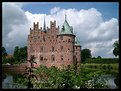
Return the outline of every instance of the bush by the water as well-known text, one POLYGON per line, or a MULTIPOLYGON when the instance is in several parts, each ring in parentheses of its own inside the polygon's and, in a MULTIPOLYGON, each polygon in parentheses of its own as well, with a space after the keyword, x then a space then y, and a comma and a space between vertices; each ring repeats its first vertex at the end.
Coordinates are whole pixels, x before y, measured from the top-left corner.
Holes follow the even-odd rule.
MULTIPOLYGON (((35 89, 83 89, 81 88, 86 89, 91 89, 89 88, 93 89, 108 88, 108 86, 106 85, 104 80, 97 81, 96 79, 102 75, 106 73, 100 70, 96 71, 89 69, 88 70, 84 68, 79 69, 77 73, 76 74, 73 68, 73 66, 71 66, 71 67, 67 69, 63 69, 61 70, 55 67, 48 68, 44 66, 40 66, 37 71, 34 72, 36 73, 38 78, 40 79, 37 81, 33 79, 32 78, 32 82, 33 84, 35 89), (94 80, 91 79, 94 78, 94 80)), ((16 82, 20 83, 24 83, 22 84, 26 85, 27 79, 25 79, 21 78, 21 81, 19 77, 18 79, 17 77, 16 82)))

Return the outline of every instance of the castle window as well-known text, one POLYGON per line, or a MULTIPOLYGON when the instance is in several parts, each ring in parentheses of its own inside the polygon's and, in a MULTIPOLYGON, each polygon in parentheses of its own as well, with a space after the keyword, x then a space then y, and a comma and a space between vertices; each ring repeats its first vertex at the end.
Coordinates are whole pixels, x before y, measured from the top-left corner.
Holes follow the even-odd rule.
POLYGON ((63 46, 60 46, 61 52, 63 50, 63 46))
POLYGON ((77 62, 77 57, 76 60, 77 62))
POLYGON ((77 56, 77 51, 76 54, 77 56))
POLYGON ((61 55, 61 60, 63 60, 63 55, 61 55))
POLYGON ((54 36, 51 37, 54 38, 54 36))
POLYGON ((43 41, 45 41, 45 37, 43 35, 43 41))
POLYGON ((40 57, 40 61, 43 61, 43 58, 41 54, 40 57))
POLYGON ((76 48, 77 50, 77 47, 76 48))
POLYGON ((60 39, 63 40, 63 36, 61 36, 60 39))
POLYGON ((68 39, 68 42, 70 42, 70 39, 68 39))
POLYGON ((52 45, 52 53, 54 51, 54 47, 52 45))
POLYGON ((43 46, 40 47, 40 52, 43 52, 43 46))
POLYGON ((55 61, 55 56, 53 54, 51 57, 52 62, 53 61, 55 61))

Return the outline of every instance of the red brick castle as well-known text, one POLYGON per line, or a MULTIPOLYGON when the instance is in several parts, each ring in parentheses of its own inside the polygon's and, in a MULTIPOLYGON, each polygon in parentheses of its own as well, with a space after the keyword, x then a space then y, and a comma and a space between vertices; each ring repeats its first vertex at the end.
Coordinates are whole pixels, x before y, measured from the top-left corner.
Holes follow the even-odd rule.
POLYGON ((45 20, 44 21, 44 26, 39 28, 39 24, 38 21, 36 25, 34 22, 33 29, 30 28, 30 34, 28 36, 28 46, 27 50, 28 54, 28 60, 29 60, 31 55, 33 55, 37 58, 35 60, 37 63, 37 67, 41 65, 44 65, 48 67, 54 66, 60 68, 67 67, 65 66, 70 65, 74 63, 74 59, 78 64, 81 62, 81 47, 79 42, 76 36, 74 35, 72 26, 69 25, 67 21, 66 17, 65 15, 65 20, 63 25, 60 31, 59 29, 59 25, 57 28, 56 26, 56 21, 52 22, 51 20, 50 23, 50 28, 46 27, 45 20))

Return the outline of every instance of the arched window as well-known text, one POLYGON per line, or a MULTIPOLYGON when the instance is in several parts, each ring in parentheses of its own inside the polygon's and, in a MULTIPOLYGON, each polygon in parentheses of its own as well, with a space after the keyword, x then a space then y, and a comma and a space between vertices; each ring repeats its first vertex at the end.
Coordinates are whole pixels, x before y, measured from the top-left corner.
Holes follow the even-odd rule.
POLYGON ((52 53, 54 51, 54 47, 52 45, 52 53))
POLYGON ((40 61, 43 61, 43 57, 44 56, 40 55, 40 61))
POLYGON ((53 61, 55 61, 55 56, 53 54, 51 57, 52 62, 53 61))

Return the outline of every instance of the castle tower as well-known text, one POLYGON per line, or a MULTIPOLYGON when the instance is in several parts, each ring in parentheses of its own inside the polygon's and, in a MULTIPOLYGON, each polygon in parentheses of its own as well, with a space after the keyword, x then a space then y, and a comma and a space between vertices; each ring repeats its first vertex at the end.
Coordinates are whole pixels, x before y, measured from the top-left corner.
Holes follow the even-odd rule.
POLYGON ((48 34, 46 36, 47 40, 45 45, 43 45, 47 47, 43 50, 46 50, 45 54, 46 52, 46 56, 45 56, 47 60, 46 62, 46 66, 48 67, 55 66, 57 67, 57 59, 58 61, 57 57, 57 53, 58 55, 57 50, 57 35, 59 32, 59 26, 57 29, 56 25, 56 21, 52 21, 54 22, 50 21, 50 28, 48 28, 48 30, 46 34, 48 34))
POLYGON ((79 64, 81 63, 81 48, 80 43, 77 37, 75 37, 75 42, 74 51, 75 49, 74 56, 74 61, 78 62, 76 63, 79 64))
MULTIPOLYGON (((38 54, 39 50, 38 52, 39 46, 39 42, 41 27, 39 30, 39 25, 38 21, 36 25, 34 21, 33 25, 33 29, 30 28, 30 35, 28 35, 28 40, 27 53, 27 60, 30 60, 30 56, 33 55, 37 58, 35 59, 38 59, 38 54)), ((36 64, 39 64, 39 60, 35 61, 38 63, 36 64)))
POLYGON ((73 30, 71 26, 70 27, 67 21, 66 16, 65 14, 65 20, 61 30, 58 35, 57 37, 58 43, 58 51, 59 55, 58 53, 58 58, 60 65, 64 66, 65 68, 65 66, 73 64, 74 54, 74 50, 75 36, 73 33, 73 30))

